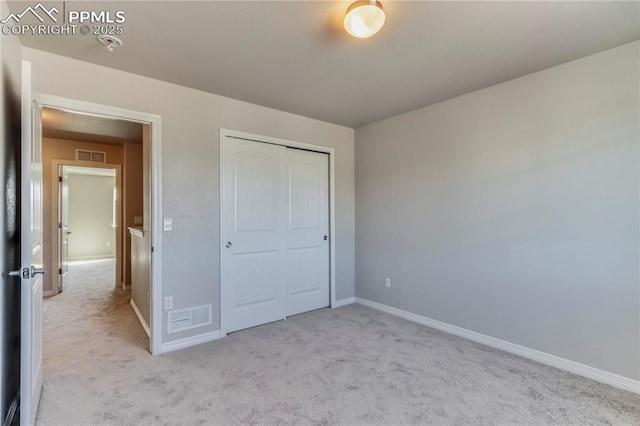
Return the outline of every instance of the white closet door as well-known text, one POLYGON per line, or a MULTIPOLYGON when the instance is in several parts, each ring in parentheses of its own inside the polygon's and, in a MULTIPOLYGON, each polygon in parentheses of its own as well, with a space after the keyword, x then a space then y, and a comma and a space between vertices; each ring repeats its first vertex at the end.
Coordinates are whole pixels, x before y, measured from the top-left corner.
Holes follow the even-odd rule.
POLYGON ((329 306, 329 207, 328 203, 329 197, 329 167, 327 154, 287 148, 288 203, 286 207, 287 225, 286 247, 287 251, 287 287, 286 310, 287 315, 293 315, 329 306))
POLYGON ((285 318, 286 280, 286 233, 287 219, 285 214, 287 201, 286 148, 281 146, 252 142, 227 137, 222 142, 223 170, 222 177, 223 201, 222 258, 222 297, 225 332, 232 332, 285 318))

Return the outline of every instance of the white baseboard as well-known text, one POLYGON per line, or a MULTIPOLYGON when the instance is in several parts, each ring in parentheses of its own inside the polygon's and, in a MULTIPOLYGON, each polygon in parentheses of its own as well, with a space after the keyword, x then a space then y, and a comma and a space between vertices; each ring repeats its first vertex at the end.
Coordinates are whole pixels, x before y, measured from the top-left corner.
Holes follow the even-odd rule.
POLYGON ((150 328, 144 319, 136 304, 132 298, 131 297, 130 302, 130 303, 137 317, 148 337, 150 337, 150 328))
POLYGON ((365 299, 356 297, 354 302, 362 305, 436 329, 474 341, 479 343, 517 355, 585 377, 640 395, 640 381, 635 380, 546 353, 525 347, 443 322, 365 299))
POLYGON ((198 335, 164 343, 162 345, 162 349, 161 353, 165 353, 186 348, 219 339, 226 336, 219 331, 210 332, 198 335))
POLYGON ((357 298, 353 297, 349 297, 351 298, 346 298, 338 300, 336 300, 334 304, 333 303, 332 308, 336 308, 347 305, 356 303, 355 300, 357 298))

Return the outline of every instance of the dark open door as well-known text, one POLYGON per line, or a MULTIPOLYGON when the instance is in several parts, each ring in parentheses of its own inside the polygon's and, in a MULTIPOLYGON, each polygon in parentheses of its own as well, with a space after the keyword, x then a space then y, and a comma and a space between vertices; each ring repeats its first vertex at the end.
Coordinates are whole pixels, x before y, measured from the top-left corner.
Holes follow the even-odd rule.
POLYGON ((11 73, 3 59, 2 64, 2 100, 3 122, 0 149, 0 189, 0 224, 2 231, 0 238, 0 259, 2 266, 0 281, 0 327, 1 367, 0 376, 1 380, 0 391, 0 424, 14 424, 18 417, 20 374, 20 353, 21 319, 20 300, 21 282, 20 277, 9 277, 9 271, 19 270, 21 261, 20 227, 21 203, 20 195, 21 157, 21 86, 19 68, 17 73, 11 73))

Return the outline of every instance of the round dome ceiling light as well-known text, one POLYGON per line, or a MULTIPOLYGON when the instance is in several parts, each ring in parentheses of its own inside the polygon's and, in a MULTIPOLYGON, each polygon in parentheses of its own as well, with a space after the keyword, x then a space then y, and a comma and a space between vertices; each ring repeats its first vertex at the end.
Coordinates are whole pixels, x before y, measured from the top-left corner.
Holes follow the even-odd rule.
POLYGON ((109 52, 113 52, 115 48, 122 46, 123 44, 122 40, 114 36, 110 35, 98 35, 97 37, 100 42, 106 46, 109 52))
POLYGON ((344 26, 347 32, 351 35, 358 38, 368 38, 379 32, 385 22, 385 15, 381 2, 374 0, 360 0, 351 4, 347 10, 344 22, 344 26))

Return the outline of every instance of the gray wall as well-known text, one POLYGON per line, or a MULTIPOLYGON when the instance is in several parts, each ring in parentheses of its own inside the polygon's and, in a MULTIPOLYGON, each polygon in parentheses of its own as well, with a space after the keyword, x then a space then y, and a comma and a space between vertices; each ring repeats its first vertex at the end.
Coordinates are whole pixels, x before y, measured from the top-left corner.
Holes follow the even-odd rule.
MULTIPOLYGON (((17 37, 2 35, 0 39, 0 117, 2 121, 0 128, 0 189, 0 233, 0 410, 0 423, 5 424, 9 409, 18 392, 20 365, 20 278, 8 278, 7 271, 20 269, 20 235, 19 184, 21 136, 21 47, 17 37)), ((9 13, 5 1, 0 1, 0 16, 5 16, 9 13)))
POLYGON ((105 176, 78 174, 70 174, 68 182, 69 188, 69 228, 72 233, 69 237, 69 260, 98 259, 115 258, 116 252, 116 231, 113 226, 113 189, 115 185, 115 176, 105 176))
POLYGON ((634 379, 640 379, 639 192, 639 41, 357 129, 356 137, 356 296, 365 298, 634 379), (384 288, 384 277, 391 277, 392 288, 384 288))
POLYGON ((131 74, 23 47, 23 58, 32 62, 34 90, 43 93, 162 115, 162 178, 163 182, 162 215, 173 218, 173 231, 164 233, 162 275, 164 296, 173 296, 175 310, 210 302, 214 307, 214 325, 167 336, 166 331, 166 313, 163 317, 164 342, 219 329, 219 129, 223 128, 336 148, 336 299, 352 297, 354 293, 354 130, 347 128, 131 74), (101 81, 109 84, 95 84, 101 81))

